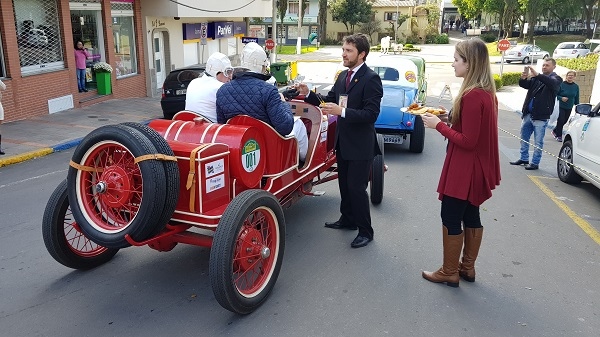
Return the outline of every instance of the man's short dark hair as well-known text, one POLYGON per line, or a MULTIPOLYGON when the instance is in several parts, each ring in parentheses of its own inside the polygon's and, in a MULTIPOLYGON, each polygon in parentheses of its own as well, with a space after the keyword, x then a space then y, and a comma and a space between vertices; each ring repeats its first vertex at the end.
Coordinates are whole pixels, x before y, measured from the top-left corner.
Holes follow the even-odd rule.
POLYGON ((548 57, 546 58, 542 61, 547 61, 551 62, 553 66, 556 66, 556 60, 554 58, 548 57))
POLYGON ((360 33, 356 33, 358 34, 355 34, 344 37, 343 42, 353 44, 357 49, 358 53, 365 52, 364 61, 366 61, 367 56, 370 50, 370 46, 369 41, 367 35, 360 33))

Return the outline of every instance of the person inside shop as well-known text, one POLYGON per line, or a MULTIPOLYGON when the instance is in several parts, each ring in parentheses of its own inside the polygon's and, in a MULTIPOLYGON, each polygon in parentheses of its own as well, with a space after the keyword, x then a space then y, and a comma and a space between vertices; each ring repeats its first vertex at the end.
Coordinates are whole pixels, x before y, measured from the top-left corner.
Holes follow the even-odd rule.
POLYGON ((78 40, 75 45, 75 51, 74 49, 76 68, 76 73, 77 79, 78 89, 80 93, 84 92, 88 92, 86 85, 86 63, 87 59, 91 59, 92 56, 87 50, 84 46, 82 41, 78 40))

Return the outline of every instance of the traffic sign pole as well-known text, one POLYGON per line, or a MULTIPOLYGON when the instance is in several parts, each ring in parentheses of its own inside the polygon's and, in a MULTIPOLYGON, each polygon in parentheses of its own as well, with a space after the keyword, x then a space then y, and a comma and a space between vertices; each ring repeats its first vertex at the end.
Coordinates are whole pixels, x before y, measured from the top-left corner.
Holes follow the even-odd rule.
POLYGON ((510 48, 510 41, 506 40, 507 39, 503 39, 498 42, 497 47, 502 53, 500 71, 500 77, 502 77, 504 60, 505 52, 507 50, 510 48))

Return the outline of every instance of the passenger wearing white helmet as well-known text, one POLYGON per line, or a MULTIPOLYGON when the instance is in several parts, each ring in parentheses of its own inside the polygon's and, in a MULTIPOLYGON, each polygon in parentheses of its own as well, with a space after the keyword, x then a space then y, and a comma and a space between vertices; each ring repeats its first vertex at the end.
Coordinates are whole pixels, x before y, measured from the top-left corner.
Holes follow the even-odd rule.
POLYGON ((272 76, 269 74, 265 74, 268 63, 268 58, 263 48, 256 43, 250 42, 244 47, 241 57, 241 71, 236 70, 232 81, 223 85, 217 92, 216 106, 218 123, 225 123, 234 116, 242 114, 261 120, 271 125, 281 136, 293 135, 298 141, 300 161, 304 161, 308 147, 308 138, 306 128, 300 119, 295 121, 290 107, 276 87, 265 82, 272 76))
POLYGON ((216 92, 223 84, 230 81, 233 71, 229 58, 225 55, 219 52, 215 52, 208 58, 204 75, 191 81, 187 89, 186 98, 185 110, 193 112, 212 122, 217 122, 216 105, 216 92))

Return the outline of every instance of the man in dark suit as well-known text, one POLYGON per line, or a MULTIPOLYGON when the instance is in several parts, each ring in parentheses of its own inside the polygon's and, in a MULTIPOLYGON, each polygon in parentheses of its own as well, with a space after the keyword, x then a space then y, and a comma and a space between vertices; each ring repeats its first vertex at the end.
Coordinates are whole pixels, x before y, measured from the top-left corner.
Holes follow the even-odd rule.
MULTIPOLYGON (((366 190, 374 157, 381 153, 376 140, 376 133, 374 124, 379 114, 383 90, 380 77, 364 63, 370 48, 367 36, 363 34, 356 34, 345 37, 342 49, 343 65, 349 69, 340 73, 332 89, 322 100, 329 103, 321 104, 322 113, 338 116, 335 138, 335 144, 338 173, 338 180, 341 198, 340 210, 341 216, 337 221, 325 224, 327 228, 358 230, 358 234, 351 244, 353 248, 363 247, 373 240, 374 231, 371 223, 369 199, 366 190)), ((318 106, 320 101, 316 94, 310 92, 306 84, 298 84, 299 94, 306 95, 305 101, 318 106)))

